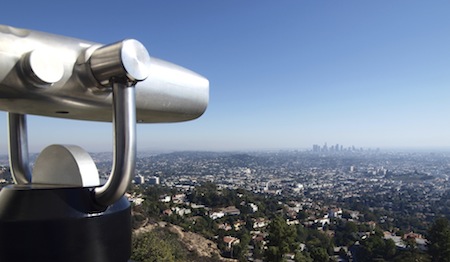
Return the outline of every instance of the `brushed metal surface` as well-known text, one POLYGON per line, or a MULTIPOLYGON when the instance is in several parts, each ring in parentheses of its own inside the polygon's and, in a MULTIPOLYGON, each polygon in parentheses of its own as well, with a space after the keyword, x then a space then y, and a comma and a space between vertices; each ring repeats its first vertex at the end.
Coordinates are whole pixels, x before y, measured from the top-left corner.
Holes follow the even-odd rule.
MULTIPOLYGON (((112 90, 104 88, 98 83, 91 70, 89 60, 92 54, 104 45, 98 43, 52 34, 0 25, 0 110, 21 114, 28 114, 86 120, 111 122, 112 117, 112 90), (27 55, 45 56, 50 51, 48 63, 41 60, 35 63, 33 59, 27 62, 27 55), (62 63, 63 73, 61 78, 58 72, 58 63, 62 63), (45 72, 46 68, 50 68, 53 72, 45 72), (26 73, 35 75, 23 77, 26 73)), ((137 122, 142 123, 173 122, 192 120, 202 115, 206 109, 209 99, 209 81, 202 76, 187 69, 152 56, 148 64, 148 78, 136 84, 136 104, 137 122)), ((131 60, 124 59, 125 68, 138 68, 137 72, 129 70, 128 75, 137 79, 142 79, 143 66, 135 67, 131 66, 133 54, 126 54, 131 60)), ((133 49, 126 46, 121 51, 133 49)), ((134 45, 132 40, 129 44, 134 45)))
POLYGON ((17 114, 13 113, 8 113, 8 146, 9 154, 10 170, 13 180, 17 184, 26 184, 31 183, 32 176, 29 159, 28 142, 27 126, 26 115, 17 114))
POLYGON ((114 146, 113 165, 111 173, 106 183, 102 186, 94 189, 94 194, 96 203, 102 206, 107 206, 112 204, 122 197, 125 193, 134 176, 136 161, 136 113, 134 105, 135 103, 135 86, 126 86, 121 83, 113 83, 113 87, 114 101, 113 105, 114 117, 113 121, 114 125, 114 146))
POLYGON ((93 160, 88 153, 78 146, 72 145, 50 145, 42 151, 36 160, 33 170, 32 183, 35 184, 42 184, 57 187, 65 186, 84 187, 91 187, 100 185, 99 173, 93 160))
POLYGON ((117 81, 121 81, 129 83, 129 85, 133 85, 140 81, 144 80, 149 76, 150 57, 145 47, 139 42, 133 39, 128 39, 113 44, 104 46, 97 49, 93 52, 90 58, 90 67, 96 80, 103 86, 111 86, 113 77, 117 81))

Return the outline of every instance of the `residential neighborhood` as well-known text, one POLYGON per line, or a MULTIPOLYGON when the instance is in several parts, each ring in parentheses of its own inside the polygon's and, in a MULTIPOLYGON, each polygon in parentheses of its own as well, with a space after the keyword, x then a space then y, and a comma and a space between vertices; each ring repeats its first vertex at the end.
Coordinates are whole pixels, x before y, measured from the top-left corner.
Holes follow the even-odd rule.
MULTIPOLYGON (((401 262, 412 257, 428 261, 430 241, 427 237, 436 220, 450 216, 450 196, 449 192, 450 153, 383 152, 379 150, 344 148, 338 145, 326 148, 315 145, 312 150, 300 151, 256 152, 179 152, 159 154, 139 154, 133 185, 126 195, 133 207, 133 226, 136 230, 160 224, 178 226, 184 231, 195 233, 209 242, 211 261, 231 260, 248 261, 312 261, 364 261, 363 256, 401 262), (376 244, 384 249, 383 254, 375 249, 376 244)), ((111 161, 109 154, 92 154, 103 180, 107 178, 111 161)), ((4 184, 11 183, 8 164, 4 164, 0 169, 0 180, 4 184)), ((189 252, 195 252, 196 248, 191 248, 189 252)))
MULTIPOLYGON (((232 247, 241 243, 242 229, 251 236, 249 243, 245 248, 245 255, 240 254, 243 261, 266 261, 265 253, 270 248, 269 233, 271 224, 276 216, 282 217, 288 227, 314 230, 328 237, 333 244, 331 250, 326 250, 329 259, 339 261, 356 261, 360 244, 377 234, 385 241, 392 243, 396 251, 408 250, 413 245, 418 254, 425 254, 427 249, 427 231, 437 217, 450 215, 447 205, 450 169, 450 154, 437 153, 382 152, 378 150, 346 149, 336 146, 324 151, 316 146, 311 150, 301 151, 230 153, 198 152, 181 152, 156 155, 140 159, 137 172, 144 178, 144 183, 138 185, 148 190, 166 188, 175 194, 161 194, 158 200, 169 208, 161 211, 167 221, 177 220, 169 217, 176 215, 191 221, 198 221, 200 217, 208 219, 214 234, 210 236, 221 247, 223 256, 238 259, 231 253, 232 247), (342 232, 347 224, 352 225, 351 236, 342 232), (155 184, 146 178, 156 175, 161 183, 155 184), (205 190, 204 185, 208 185, 210 191, 205 190)), ((292 252, 283 254, 283 259, 296 262, 294 254, 308 251, 307 244, 300 241, 292 252)))

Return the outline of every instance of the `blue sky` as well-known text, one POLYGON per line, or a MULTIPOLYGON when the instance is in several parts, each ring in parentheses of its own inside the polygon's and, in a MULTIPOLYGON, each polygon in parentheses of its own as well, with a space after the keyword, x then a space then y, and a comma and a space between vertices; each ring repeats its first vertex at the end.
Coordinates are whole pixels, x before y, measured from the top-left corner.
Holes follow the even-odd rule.
MULTIPOLYGON (((152 124, 138 125, 138 150, 214 150, 299 149, 310 148, 312 144, 340 144, 347 146, 382 148, 450 148, 450 15, 450 2, 441 0, 431 1, 348 1, 344 0, 274 1, 215 1, 211 0, 117 1, 17 1, 2 4, 0 24, 61 34, 106 44, 125 38, 135 38, 144 44, 151 55, 186 67, 207 77, 210 82, 210 104, 204 115, 195 121, 173 124, 152 124)), ((29 116, 29 137, 30 151, 38 152, 51 143, 77 144, 89 151, 110 151, 112 147, 112 129, 110 124, 45 118, 29 116)), ((5 113, 0 113, 0 153, 5 152, 7 146, 5 113)))

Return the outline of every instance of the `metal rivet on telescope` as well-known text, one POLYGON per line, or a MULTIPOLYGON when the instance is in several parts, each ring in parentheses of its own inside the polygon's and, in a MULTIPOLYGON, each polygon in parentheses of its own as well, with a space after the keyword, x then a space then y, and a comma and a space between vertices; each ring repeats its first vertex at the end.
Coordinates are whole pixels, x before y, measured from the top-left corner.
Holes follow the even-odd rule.
POLYGON ((22 70, 26 79, 38 87, 45 87, 55 83, 62 79, 64 72, 64 66, 62 62, 55 53, 49 50, 41 49, 37 49, 25 54, 22 58, 22 70))

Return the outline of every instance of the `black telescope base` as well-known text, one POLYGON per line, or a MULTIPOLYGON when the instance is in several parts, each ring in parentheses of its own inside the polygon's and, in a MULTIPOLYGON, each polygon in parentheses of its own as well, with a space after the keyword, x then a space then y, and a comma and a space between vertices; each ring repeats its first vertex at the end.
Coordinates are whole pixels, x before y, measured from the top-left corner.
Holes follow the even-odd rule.
POLYGON ((126 262, 131 256, 131 230, 130 205, 125 196, 103 211, 98 211, 92 200, 90 188, 54 188, 32 185, 15 185, 3 188, 0 192, 0 261, 17 262, 31 261, 62 262, 126 262))

